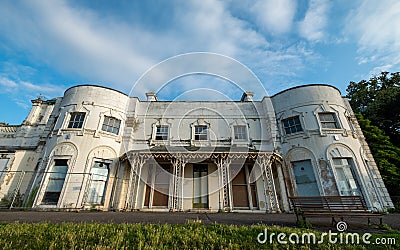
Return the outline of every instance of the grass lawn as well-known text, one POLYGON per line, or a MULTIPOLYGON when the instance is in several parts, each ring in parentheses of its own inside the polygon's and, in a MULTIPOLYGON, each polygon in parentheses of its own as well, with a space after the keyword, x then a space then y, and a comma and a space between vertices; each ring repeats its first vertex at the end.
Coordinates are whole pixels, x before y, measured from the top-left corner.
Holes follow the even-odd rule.
POLYGON ((381 245, 329 244, 327 237, 324 244, 279 244, 275 234, 272 243, 259 244, 257 237, 267 229, 269 236, 273 233, 285 233, 287 242, 290 234, 294 233, 300 235, 305 232, 313 232, 317 237, 317 242, 322 233, 311 230, 283 227, 258 225, 248 226, 237 226, 216 224, 207 226, 194 222, 182 225, 158 224, 111 224, 89 223, 68 223, 56 224, 48 223, 26 224, 0 224, 0 249, 258 249, 262 248, 275 249, 400 249, 400 231, 389 230, 384 234, 375 234, 369 239, 372 243, 378 237, 395 238, 396 245, 381 245))

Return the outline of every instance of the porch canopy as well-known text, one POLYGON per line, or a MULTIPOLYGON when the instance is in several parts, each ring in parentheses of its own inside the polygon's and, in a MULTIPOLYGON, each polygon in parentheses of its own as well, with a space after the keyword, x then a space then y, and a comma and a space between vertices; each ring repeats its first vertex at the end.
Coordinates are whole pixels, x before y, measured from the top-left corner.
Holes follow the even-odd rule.
MULTIPOLYGON (((140 181, 144 181, 142 177, 142 171, 145 164, 150 163, 167 162, 171 164, 172 168, 172 193, 170 193, 169 208, 172 211, 183 211, 183 184, 185 168, 186 164, 206 162, 212 163, 217 166, 219 192, 220 194, 220 209, 228 211, 233 211, 232 192, 232 188, 229 184, 241 168, 246 163, 251 163, 255 166, 258 166, 257 174, 253 174, 250 178, 253 183, 261 178, 263 183, 264 193, 267 199, 265 211, 280 211, 278 198, 276 193, 277 189, 274 183, 274 176, 271 165, 278 163, 280 167, 283 159, 274 152, 260 151, 243 147, 187 147, 165 146, 157 146, 144 150, 130 150, 120 157, 120 162, 128 162, 131 168, 128 185, 128 191, 125 206, 125 210, 132 210, 140 208, 137 199, 140 181)), ((277 184, 279 191, 283 185, 277 184)), ((278 174, 283 176, 281 168, 278 174)))

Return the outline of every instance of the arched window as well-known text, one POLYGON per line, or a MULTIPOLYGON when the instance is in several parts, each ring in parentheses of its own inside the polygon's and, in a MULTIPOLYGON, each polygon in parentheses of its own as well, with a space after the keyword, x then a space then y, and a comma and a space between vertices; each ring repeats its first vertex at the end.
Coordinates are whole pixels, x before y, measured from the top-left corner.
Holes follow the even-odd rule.
POLYGON ((68 159, 55 159, 54 164, 51 168, 49 172, 48 181, 45 193, 42 200, 42 204, 56 205, 58 203, 65 180, 68 168, 68 159))
POLYGON ((336 170, 337 182, 340 194, 341 195, 349 196, 354 195, 356 196, 361 194, 357 180, 354 175, 352 167, 352 159, 350 158, 333 158, 333 162, 335 170, 336 170))

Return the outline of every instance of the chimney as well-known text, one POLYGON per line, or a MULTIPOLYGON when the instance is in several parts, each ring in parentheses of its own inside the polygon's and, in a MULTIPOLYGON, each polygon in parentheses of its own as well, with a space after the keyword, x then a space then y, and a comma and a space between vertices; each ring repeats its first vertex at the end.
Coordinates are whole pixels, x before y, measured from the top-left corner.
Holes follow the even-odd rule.
POLYGON ((153 91, 146 93, 147 99, 147 101, 158 101, 158 99, 156 93, 153 91))
POLYGON ((254 101, 253 100, 254 93, 250 91, 245 91, 242 96, 241 99, 242 102, 250 101, 254 101))

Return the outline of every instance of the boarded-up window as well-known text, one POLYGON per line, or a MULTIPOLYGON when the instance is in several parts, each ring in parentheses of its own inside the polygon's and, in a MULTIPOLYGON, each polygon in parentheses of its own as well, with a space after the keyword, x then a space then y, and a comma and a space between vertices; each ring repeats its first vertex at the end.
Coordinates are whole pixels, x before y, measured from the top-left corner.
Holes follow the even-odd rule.
POLYGON ((153 206, 168 206, 169 190, 169 182, 171 174, 171 165, 169 164, 162 164, 156 168, 155 175, 156 173, 154 187, 153 202, 153 206))
POLYGON ((255 182, 250 183, 248 177, 252 170, 252 166, 244 165, 232 181, 233 204, 234 207, 239 208, 250 208, 250 201, 253 208, 258 207, 257 195, 255 182))

